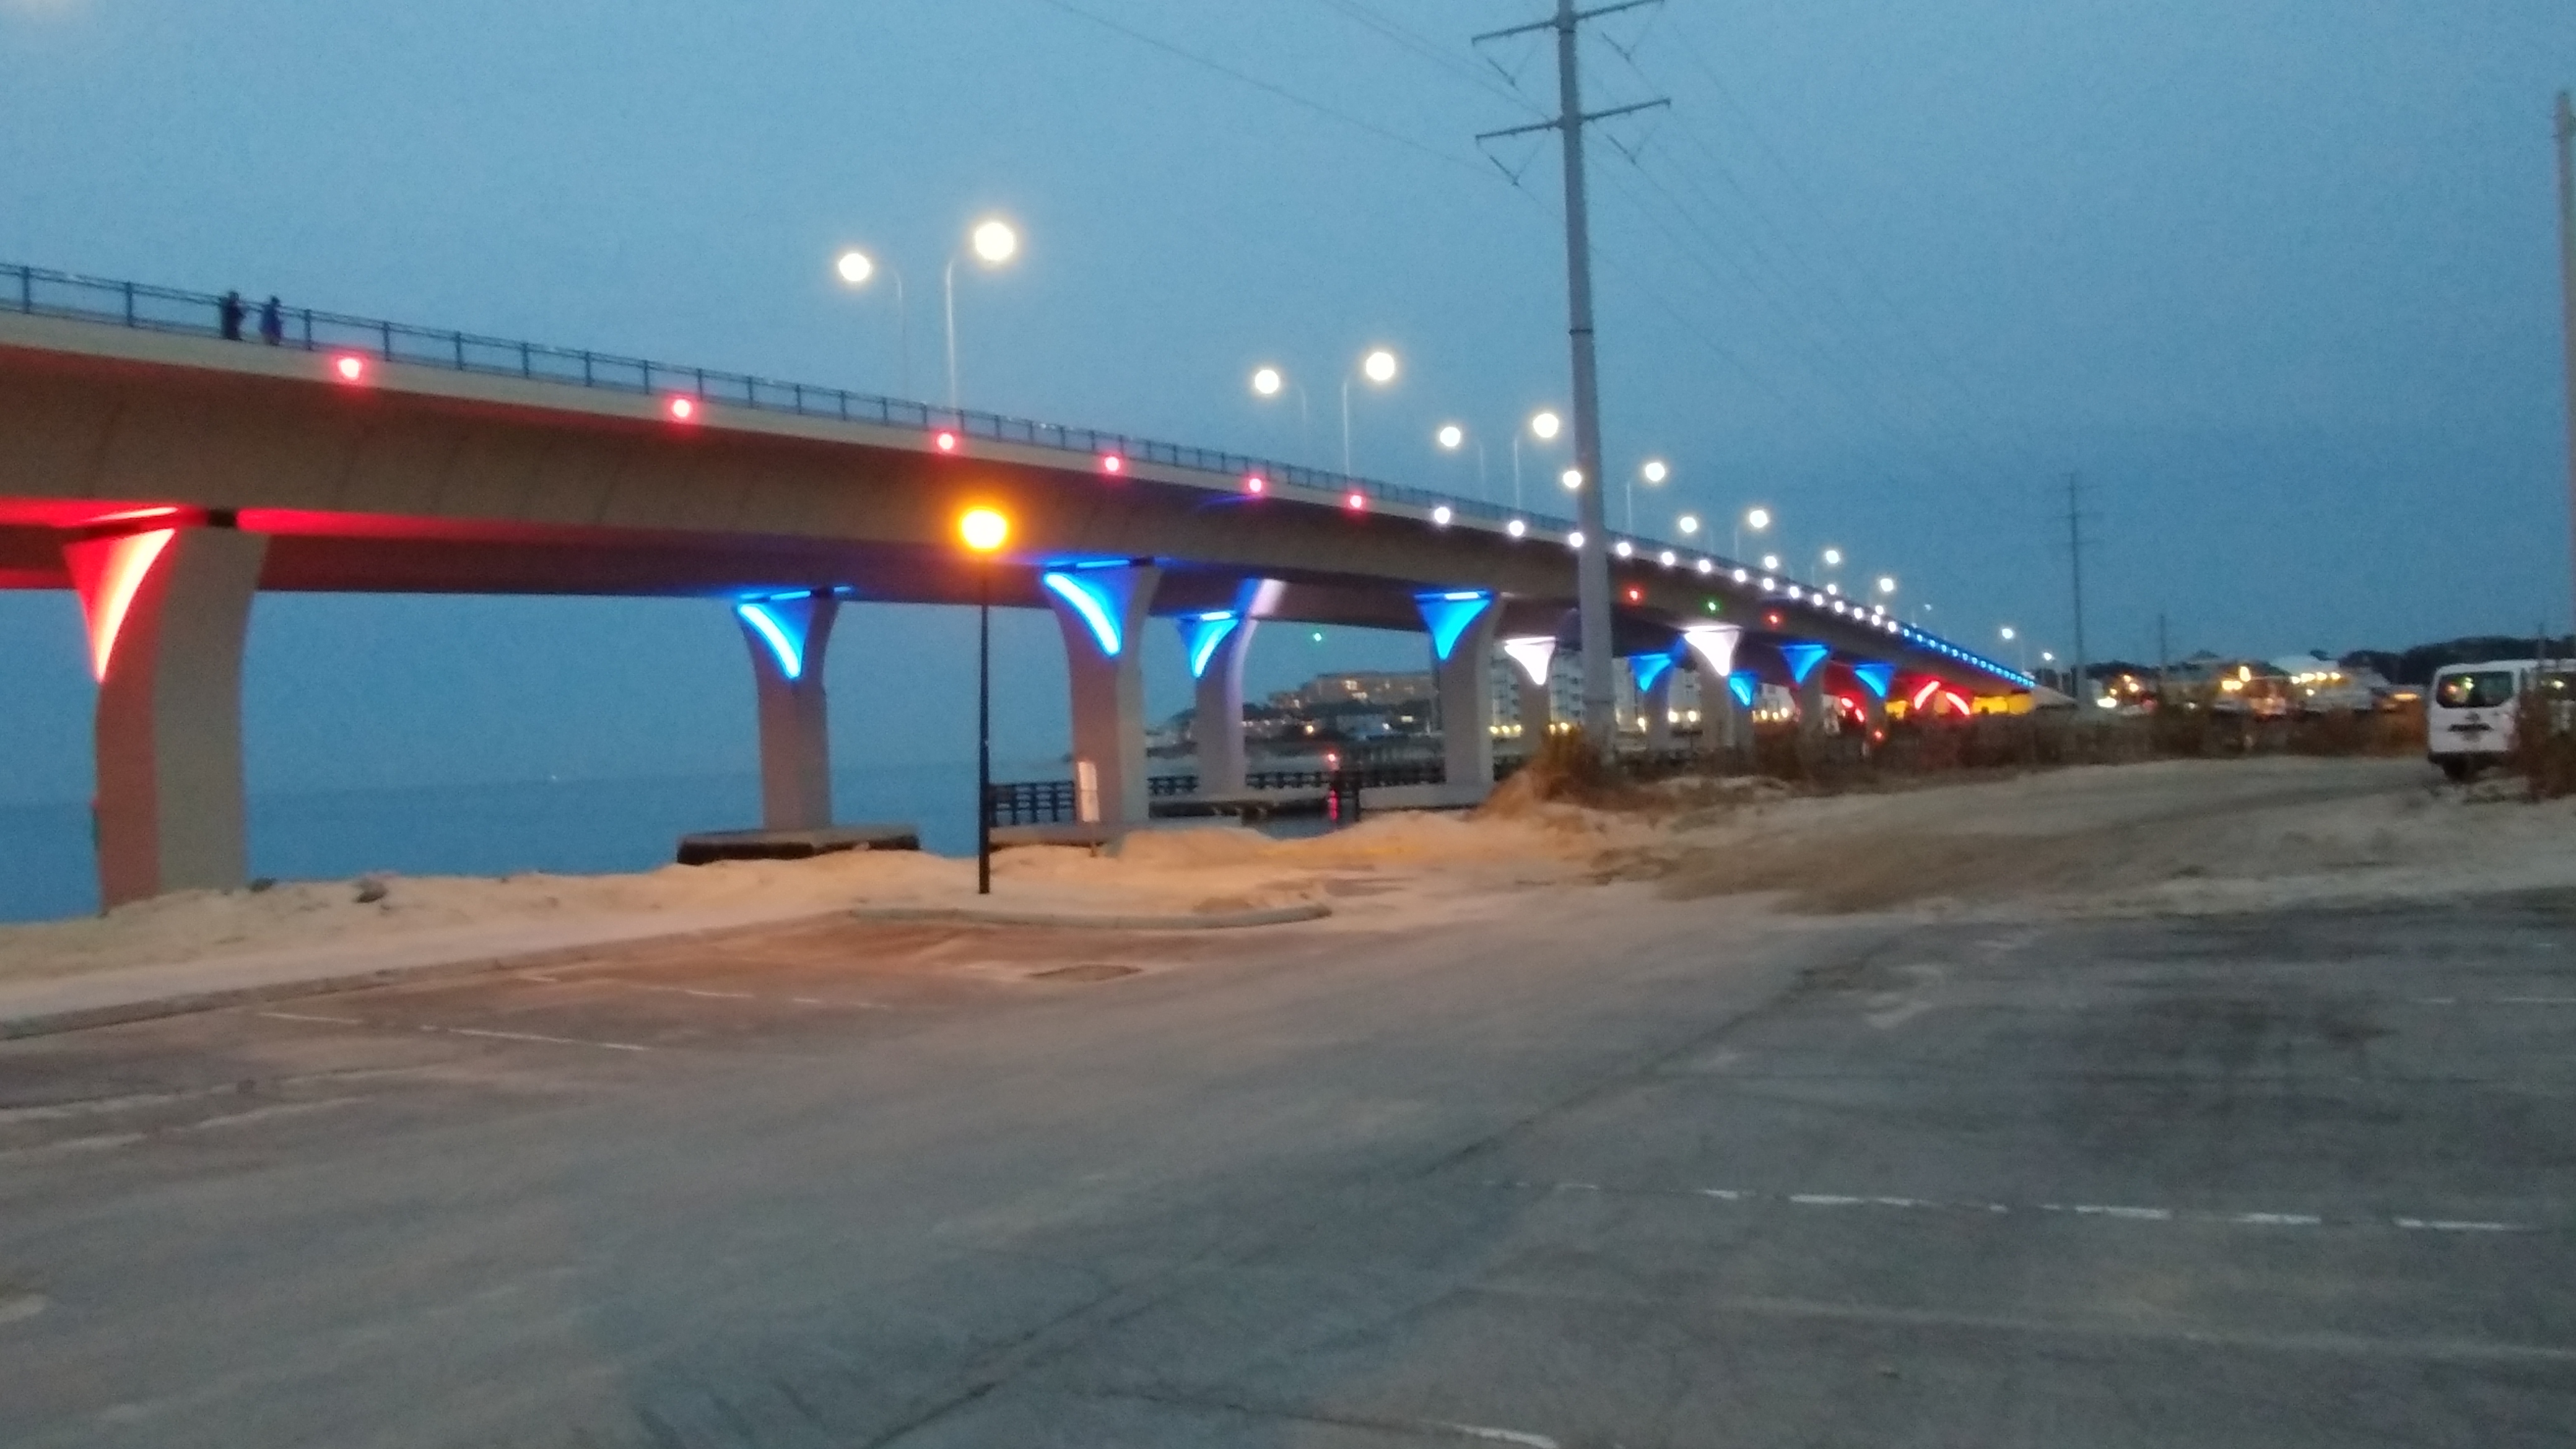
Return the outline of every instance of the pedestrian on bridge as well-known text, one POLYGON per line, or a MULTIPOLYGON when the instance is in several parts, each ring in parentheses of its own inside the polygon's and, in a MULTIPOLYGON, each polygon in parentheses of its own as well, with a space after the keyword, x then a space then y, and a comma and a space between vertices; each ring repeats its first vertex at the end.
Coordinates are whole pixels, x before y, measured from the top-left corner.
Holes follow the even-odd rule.
POLYGON ((226 292, 219 304, 220 333, 225 340, 242 340, 246 307, 240 293, 236 290, 226 292))
POLYGON ((272 295, 261 308, 259 319, 259 335, 265 344, 273 346, 281 345, 283 337, 283 321, 280 297, 272 295))

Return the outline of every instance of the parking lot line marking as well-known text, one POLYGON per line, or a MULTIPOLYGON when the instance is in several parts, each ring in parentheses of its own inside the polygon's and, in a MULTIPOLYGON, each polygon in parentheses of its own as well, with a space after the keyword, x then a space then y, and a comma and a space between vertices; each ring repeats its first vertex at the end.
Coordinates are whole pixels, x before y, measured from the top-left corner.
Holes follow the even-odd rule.
POLYGON ((2531 1228, 2505 1222, 2461 1220, 2426 1220, 2399 1216, 2392 1221, 2399 1229, 2463 1233, 2517 1233, 2535 1231, 2531 1228))
POLYGON ((261 1011, 254 1014, 265 1019, 296 1022, 347 1025, 367 1025, 362 1019, 335 1016, 273 1011, 261 1011))

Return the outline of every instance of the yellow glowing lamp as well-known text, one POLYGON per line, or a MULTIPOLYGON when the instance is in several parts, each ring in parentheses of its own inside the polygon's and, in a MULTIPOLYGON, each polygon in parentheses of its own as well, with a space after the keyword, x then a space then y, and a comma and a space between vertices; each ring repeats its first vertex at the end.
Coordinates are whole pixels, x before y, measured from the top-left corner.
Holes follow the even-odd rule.
POLYGON ((974 552, 988 554, 998 550, 1009 538, 1010 524, 1006 516, 992 508, 978 507, 968 511, 960 518, 959 531, 964 544, 974 552))

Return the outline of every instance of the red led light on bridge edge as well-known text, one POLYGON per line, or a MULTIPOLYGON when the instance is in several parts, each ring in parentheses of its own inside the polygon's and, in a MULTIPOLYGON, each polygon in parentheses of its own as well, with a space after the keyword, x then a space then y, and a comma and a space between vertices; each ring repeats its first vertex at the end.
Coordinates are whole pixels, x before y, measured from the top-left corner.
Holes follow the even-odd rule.
POLYGON ((333 359, 332 370, 337 378, 346 383, 355 384, 364 381, 368 370, 366 359, 356 354, 343 354, 333 359))
POLYGON ((1365 511, 1367 504, 1366 496, 1360 492, 1355 490, 1347 494, 1345 501, 1346 508, 1354 512, 1365 511))
POLYGON ((1103 454, 1100 460, 1100 466, 1103 472, 1112 475, 1119 475, 1123 473, 1126 459, 1116 454, 1103 454))
POLYGON ((1246 477, 1244 485, 1247 492, 1256 495, 1265 493, 1267 486, 1267 480, 1259 474, 1251 474, 1246 477))
POLYGON ((699 406, 695 399, 684 396, 676 396, 669 399, 666 404, 667 415, 674 421, 686 423, 696 421, 699 411, 699 406))
POLYGON ((959 446, 959 437, 954 431, 941 430, 934 435, 934 445, 941 453, 955 453, 959 446))

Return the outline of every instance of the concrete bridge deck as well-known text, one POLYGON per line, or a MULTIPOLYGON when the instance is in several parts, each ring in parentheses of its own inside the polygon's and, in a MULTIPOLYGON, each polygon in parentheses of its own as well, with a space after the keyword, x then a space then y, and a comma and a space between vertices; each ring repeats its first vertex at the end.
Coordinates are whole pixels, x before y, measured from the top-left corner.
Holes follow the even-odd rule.
MULTIPOLYGON (((24 268, 0 268, 0 587, 78 589, 98 674, 102 879, 109 902, 242 877, 237 666, 251 599, 260 591, 675 595, 722 600, 742 617, 761 696, 765 824, 787 830, 831 823, 820 662, 841 607, 867 601, 1049 607, 1062 623, 1071 665, 1076 766, 1092 820, 1112 828, 1147 816, 1138 630, 1159 616, 1183 628, 1205 718, 1240 717, 1241 653, 1262 619, 1427 631, 1440 681, 1451 781, 1490 780, 1489 693, 1497 643, 1540 682, 1550 653, 1573 646, 1574 553, 1564 521, 1238 455, 792 384, 297 309, 277 346, 218 336, 216 298, 24 268), (1014 520, 1010 546, 986 563, 955 542, 958 516, 980 505, 1014 520)), ((1817 589, 1660 539, 1617 539, 1615 647, 1636 660, 1642 695, 1680 664, 1723 703, 1749 679, 1798 686, 1817 718, 1829 689, 1871 703, 1924 686, 1959 699, 2028 687, 2005 666, 1817 589)), ((1240 738, 1203 744, 1200 773, 1221 793, 1242 775, 1240 738)), ((1525 690, 1524 716, 1545 714, 1544 685, 1525 690)))

